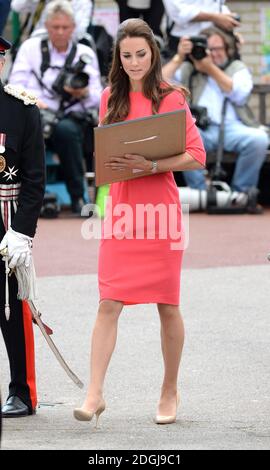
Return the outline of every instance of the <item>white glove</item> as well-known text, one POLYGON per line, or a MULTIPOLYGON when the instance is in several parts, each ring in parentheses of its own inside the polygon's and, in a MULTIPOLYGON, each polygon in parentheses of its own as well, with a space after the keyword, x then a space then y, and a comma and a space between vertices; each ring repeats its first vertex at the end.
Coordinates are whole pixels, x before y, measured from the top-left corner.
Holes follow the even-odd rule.
POLYGON ((29 267, 30 263, 32 243, 32 238, 28 236, 21 233, 15 231, 11 228, 9 228, 2 240, 0 244, 0 251, 6 248, 8 252, 9 266, 12 269, 21 265, 29 267))

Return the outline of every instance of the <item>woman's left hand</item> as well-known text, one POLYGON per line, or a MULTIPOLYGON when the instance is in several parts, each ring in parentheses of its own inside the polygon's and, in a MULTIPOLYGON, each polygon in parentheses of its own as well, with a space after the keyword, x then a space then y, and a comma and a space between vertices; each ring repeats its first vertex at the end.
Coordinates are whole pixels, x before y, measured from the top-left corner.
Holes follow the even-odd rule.
POLYGON ((116 156, 110 157, 109 161, 105 163, 105 167, 107 168, 111 168, 113 170, 123 170, 128 168, 133 169, 138 169, 146 171, 151 171, 152 165, 151 161, 148 161, 147 159, 140 155, 130 154, 124 154, 126 155, 120 157, 116 156))

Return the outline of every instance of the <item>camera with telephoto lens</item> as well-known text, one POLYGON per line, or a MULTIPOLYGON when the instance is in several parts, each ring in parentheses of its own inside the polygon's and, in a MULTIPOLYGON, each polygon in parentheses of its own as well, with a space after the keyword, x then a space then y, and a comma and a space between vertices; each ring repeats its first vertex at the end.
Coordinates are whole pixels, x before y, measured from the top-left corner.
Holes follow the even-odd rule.
POLYGON ((206 53, 207 45, 207 38, 204 36, 193 36, 188 39, 192 42, 193 46, 190 54, 191 54, 193 58, 197 60, 201 60, 207 56, 207 51, 206 53))
POLYGON ((61 117, 61 114, 57 111, 47 108, 43 109, 40 109, 41 122, 43 134, 44 139, 48 139, 51 135, 55 126, 59 121, 61 117))
POLYGON ((89 75, 83 71, 84 66, 92 62, 92 57, 87 54, 82 54, 76 64, 64 67, 60 72, 56 79, 52 85, 52 89, 58 94, 62 97, 66 99, 71 98, 71 95, 64 90, 64 87, 67 86, 74 89, 79 89, 87 87, 89 82, 89 75))

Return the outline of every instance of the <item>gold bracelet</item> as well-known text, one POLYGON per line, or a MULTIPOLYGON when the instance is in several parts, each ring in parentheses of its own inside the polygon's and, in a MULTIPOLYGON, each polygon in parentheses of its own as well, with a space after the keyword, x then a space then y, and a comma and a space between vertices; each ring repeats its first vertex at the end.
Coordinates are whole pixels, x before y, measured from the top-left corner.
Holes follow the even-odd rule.
POLYGON ((179 54, 175 54, 172 59, 172 61, 176 64, 180 65, 182 61, 182 60, 179 54))

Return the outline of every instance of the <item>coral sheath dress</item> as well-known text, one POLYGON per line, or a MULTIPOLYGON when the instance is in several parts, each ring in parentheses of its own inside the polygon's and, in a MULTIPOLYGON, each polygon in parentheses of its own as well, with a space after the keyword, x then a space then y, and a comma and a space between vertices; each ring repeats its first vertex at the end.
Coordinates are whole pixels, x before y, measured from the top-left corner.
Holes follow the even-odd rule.
MULTIPOLYGON (((124 304, 159 303, 179 305, 180 293, 180 274, 183 250, 175 247, 181 239, 181 210, 178 189, 174 180, 173 173, 169 171, 122 182, 112 183, 110 187, 109 197, 103 228, 103 234, 100 244, 98 273, 100 296, 100 300, 109 299, 120 301, 124 304), (147 224, 142 222, 142 218, 137 216, 136 209, 148 204, 163 208, 154 218, 147 217, 147 224), (167 218, 167 226, 173 226, 174 230, 166 229, 166 222, 167 218)), ((187 104, 182 94, 178 91, 174 91, 164 98, 160 106, 160 113, 170 112, 179 109, 186 109, 187 125, 186 151, 201 163, 205 164, 205 153, 200 135, 195 125, 187 104)), ((151 102, 140 92, 130 92, 130 110, 127 120, 148 116, 152 114, 151 102)), ((107 87, 102 94, 100 109, 100 122, 104 118, 107 108, 107 104, 110 91, 107 87)))

